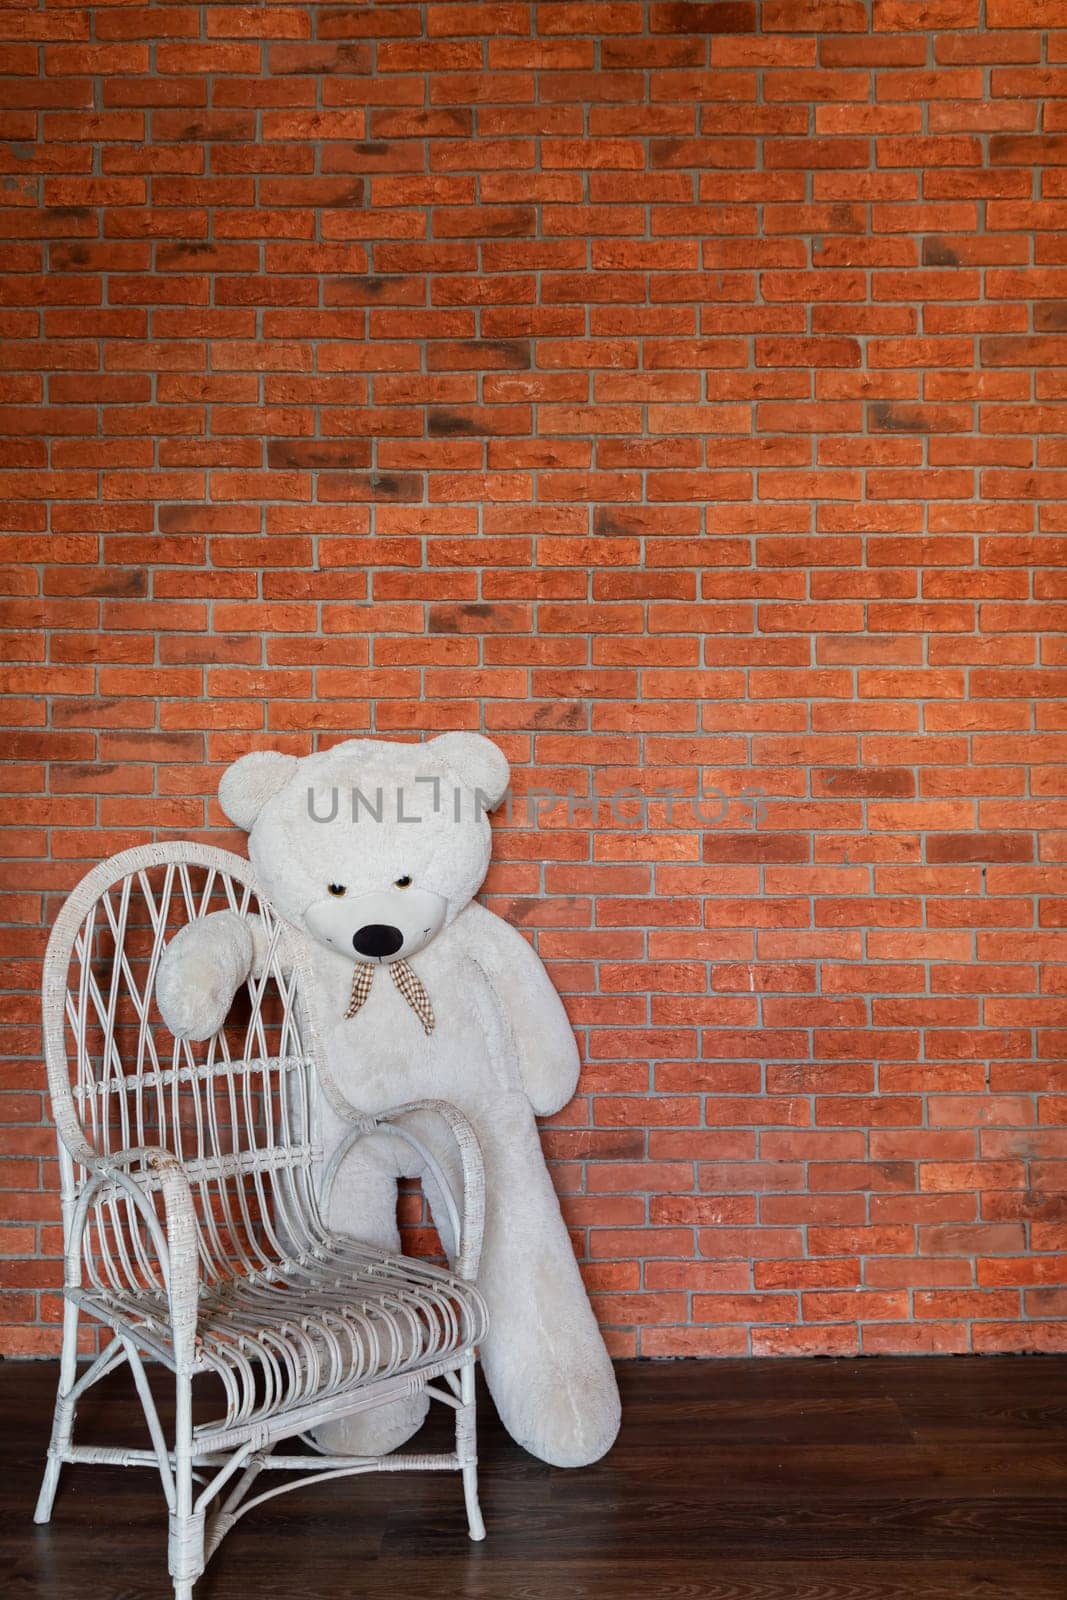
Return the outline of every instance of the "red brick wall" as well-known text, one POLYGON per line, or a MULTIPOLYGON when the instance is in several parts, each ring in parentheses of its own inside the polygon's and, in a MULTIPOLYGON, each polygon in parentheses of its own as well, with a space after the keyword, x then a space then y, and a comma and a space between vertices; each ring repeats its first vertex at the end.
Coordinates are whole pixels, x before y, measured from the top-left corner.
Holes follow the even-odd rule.
POLYGON ((1061 0, 605 3, 54 7, 2 10, 4 368, 7 784, 2 944, 15 961, 5 1004, 3 1348, 54 1350, 59 1238, 33 989, 48 916, 90 860, 161 831, 229 839, 212 796, 222 766, 247 748, 481 726, 508 750, 517 782, 601 802, 501 823, 489 902, 530 931, 566 995, 586 1060, 580 1096, 545 1135, 599 1313, 617 1351, 668 1354, 1067 1348, 1067 1159, 1064 662, 1067 415, 1067 5, 1061 0), (649 798, 647 825, 602 800, 627 784, 649 798), (729 806, 656 800, 669 787, 692 797, 699 771, 729 806))

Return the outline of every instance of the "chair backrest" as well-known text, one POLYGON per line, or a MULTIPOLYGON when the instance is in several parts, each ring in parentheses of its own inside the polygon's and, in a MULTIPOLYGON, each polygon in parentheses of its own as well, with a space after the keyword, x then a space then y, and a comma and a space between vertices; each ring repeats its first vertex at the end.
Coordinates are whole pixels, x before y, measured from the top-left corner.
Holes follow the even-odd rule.
MULTIPOLYGON (((283 923, 257 893, 251 866, 237 855, 195 843, 175 842, 130 849, 95 868, 74 890, 57 917, 46 955, 43 984, 46 1065, 60 1148, 65 1217, 70 1218, 92 1176, 92 1158, 145 1147, 161 1147, 175 1154, 190 1182, 199 1225, 202 1275, 207 1284, 262 1270, 316 1232, 312 1096, 315 1089, 310 1027, 283 923), (202 1043, 177 1039, 162 1020, 154 992, 160 957, 179 927, 217 911, 260 917, 266 954, 217 1033, 202 1043)), ((104 1286, 154 1281, 143 1217, 120 1187, 105 1185, 95 1193, 85 1234, 84 1266, 91 1280, 104 1286)))

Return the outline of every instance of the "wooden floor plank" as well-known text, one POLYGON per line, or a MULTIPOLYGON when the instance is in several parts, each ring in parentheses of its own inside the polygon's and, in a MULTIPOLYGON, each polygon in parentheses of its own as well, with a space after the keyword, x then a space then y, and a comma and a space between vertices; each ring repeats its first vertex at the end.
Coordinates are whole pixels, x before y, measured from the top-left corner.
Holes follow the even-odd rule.
MULTIPOLYGON (((621 1363, 625 1421, 618 1445, 604 1461, 582 1472, 558 1472, 524 1454, 505 1436, 488 1403, 482 1408, 481 1471, 488 1539, 479 1547, 467 1540, 458 1480, 453 1476, 367 1477, 300 1491, 257 1510, 226 1541, 197 1588, 197 1600, 349 1600, 768 1600, 1067 1600, 1067 1357, 621 1363)), ((165 1521, 158 1484, 152 1472, 83 1467, 67 1469, 50 1527, 36 1530, 30 1520, 47 1437, 56 1365, 7 1362, 0 1369, 0 1592, 5 1600, 166 1600, 165 1521)), ((143 1444, 143 1427, 129 1381, 118 1374, 86 1399, 78 1420, 81 1441, 143 1444)), ((441 1447, 447 1419, 438 1413, 419 1445, 441 1447)))

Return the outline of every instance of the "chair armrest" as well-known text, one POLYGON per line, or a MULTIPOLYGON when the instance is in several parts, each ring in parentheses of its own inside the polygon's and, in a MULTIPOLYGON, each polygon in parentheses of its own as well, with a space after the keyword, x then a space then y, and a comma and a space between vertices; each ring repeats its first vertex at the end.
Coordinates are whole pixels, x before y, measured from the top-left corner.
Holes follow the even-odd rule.
POLYGON ((191 1362, 196 1338, 199 1280, 198 1224, 190 1184, 178 1157, 162 1147, 144 1146, 104 1155, 80 1149, 76 1158, 93 1173, 82 1192, 72 1221, 67 1242, 68 1281, 80 1263, 83 1233, 90 1206, 101 1197, 100 1190, 109 1187, 121 1192, 136 1208, 155 1247, 169 1305, 176 1361, 181 1366, 191 1362), (150 1195, 157 1187, 163 1196, 163 1227, 150 1195))
POLYGON ((456 1255, 452 1270, 465 1280, 474 1281, 478 1272, 484 1231, 485 1185, 482 1153, 473 1127, 468 1118, 448 1102, 431 1098, 405 1104, 375 1115, 349 1115, 354 1129, 333 1152, 323 1178, 324 1194, 328 1191, 342 1161, 360 1137, 384 1125, 415 1150, 435 1179, 448 1210, 456 1241, 456 1255), (396 1125, 400 1119, 413 1112, 429 1112, 437 1115, 449 1128, 459 1153, 463 1184, 463 1197, 459 1202, 438 1160, 422 1141, 407 1128, 396 1125))

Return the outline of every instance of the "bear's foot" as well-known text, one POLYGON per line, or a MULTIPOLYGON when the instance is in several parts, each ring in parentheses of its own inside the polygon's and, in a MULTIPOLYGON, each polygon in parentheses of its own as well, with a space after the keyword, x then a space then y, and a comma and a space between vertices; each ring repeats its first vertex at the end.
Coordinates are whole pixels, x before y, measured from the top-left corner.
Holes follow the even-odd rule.
POLYGON ((424 1422, 431 1401, 425 1393, 420 1393, 329 1421, 312 1430, 312 1437, 319 1449, 328 1454, 356 1456, 382 1456, 390 1453, 402 1445, 417 1432, 424 1422))
POLYGON ((499 1415, 509 1433, 524 1449, 553 1466, 571 1468, 586 1466, 600 1459, 614 1444, 621 1420, 621 1406, 613 1368, 604 1348, 591 1350, 586 1360, 544 1371, 535 1384, 529 1381, 531 1369, 511 1351, 503 1362, 483 1362, 499 1415))

